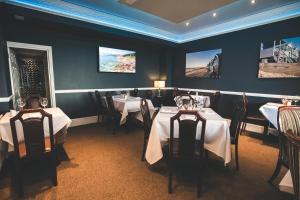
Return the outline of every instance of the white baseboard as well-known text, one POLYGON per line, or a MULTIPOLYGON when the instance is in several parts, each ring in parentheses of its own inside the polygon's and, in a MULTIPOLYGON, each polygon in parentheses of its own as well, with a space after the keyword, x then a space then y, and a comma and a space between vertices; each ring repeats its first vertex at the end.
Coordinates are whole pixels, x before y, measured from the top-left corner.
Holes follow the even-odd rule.
MULTIPOLYGON (((91 116, 87 117, 79 118, 72 119, 72 123, 71 123, 70 127, 74 127, 84 125, 97 123, 97 116, 91 116)), ((259 133, 263 134, 264 128, 265 127, 257 125, 253 124, 247 123, 246 128, 247 131, 259 133)), ((273 135, 277 135, 278 134, 276 129, 272 128, 269 128, 268 132, 273 135)))
POLYGON ((97 123, 97 116, 91 116, 87 117, 79 118, 72 119, 72 123, 71 123, 70 127, 74 127, 84 125, 97 123))

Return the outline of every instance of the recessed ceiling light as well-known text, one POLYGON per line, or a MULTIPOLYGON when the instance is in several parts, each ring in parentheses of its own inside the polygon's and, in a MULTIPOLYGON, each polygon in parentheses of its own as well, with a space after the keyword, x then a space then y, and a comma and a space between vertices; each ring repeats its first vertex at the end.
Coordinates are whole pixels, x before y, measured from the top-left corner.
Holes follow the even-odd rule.
POLYGON ((213 14, 213 17, 216 17, 217 15, 217 13, 215 11, 213 14))
POLYGON ((255 4, 256 2, 256 0, 251 0, 251 4, 255 4))
POLYGON ((186 22, 185 25, 188 26, 191 24, 188 22, 186 22))

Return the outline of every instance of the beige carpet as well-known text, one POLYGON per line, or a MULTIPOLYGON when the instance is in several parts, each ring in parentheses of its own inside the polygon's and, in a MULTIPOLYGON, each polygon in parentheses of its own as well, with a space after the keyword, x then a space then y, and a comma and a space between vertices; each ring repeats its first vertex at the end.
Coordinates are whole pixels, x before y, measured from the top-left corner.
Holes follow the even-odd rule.
MULTIPOLYGON (((108 200, 165 200, 163 199, 182 200, 196 199, 196 186, 193 180, 193 173, 178 173, 174 180, 174 193, 170 195, 167 192, 167 185, 168 181, 166 167, 164 162, 150 168, 146 163, 140 161, 143 134, 142 129, 133 130, 127 133, 120 130, 114 135, 105 127, 97 125, 90 125, 70 129, 65 148, 70 158, 70 161, 65 161, 60 164, 58 168, 58 187, 51 187, 51 180, 45 179, 34 181, 25 180, 25 199, 82 199, 87 200, 91 199, 108 200)), ((267 145, 263 145, 261 140, 243 134, 240 139, 240 171, 236 173, 234 161, 225 169, 222 161, 211 154, 204 175, 202 195, 199 199, 208 200, 237 200, 241 199, 246 200, 250 199, 265 200, 269 199, 276 200, 285 200, 292 199, 291 195, 281 192, 274 186, 267 183, 267 180, 270 176, 273 170, 277 156, 277 149, 267 145)), ((4 176, 0 181, 0 200, 12 199, 16 199, 16 195, 11 191, 9 176, 4 176)), ((29 178, 38 176, 34 170, 30 170, 27 175, 29 178)), ((284 169, 277 180, 277 184, 286 171, 284 169)))

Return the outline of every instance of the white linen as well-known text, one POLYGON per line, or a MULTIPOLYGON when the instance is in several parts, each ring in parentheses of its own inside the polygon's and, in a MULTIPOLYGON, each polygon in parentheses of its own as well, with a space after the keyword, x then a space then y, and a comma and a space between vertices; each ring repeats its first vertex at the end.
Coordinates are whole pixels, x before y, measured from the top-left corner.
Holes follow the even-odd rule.
POLYGON ((278 115, 278 111, 279 107, 283 106, 283 104, 277 103, 267 103, 263 105, 259 108, 259 109, 261 113, 262 113, 269 122, 271 122, 273 126, 277 129, 278 129, 278 125, 277 121, 278 115))
MULTIPOLYGON (((214 153, 224 159, 225 165, 231 161, 231 144, 229 128, 230 124, 230 121, 225 119, 220 116, 210 108, 202 108, 199 114, 207 120, 206 124, 205 141, 204 148, 214 153)), ((167 142, 170 136, 170 118, 175 115, 178 110, 176 107, 162 107, 161 110, 153 121, 149 137, 148 144, 145 157, 149 164, 153 164, 160 160, 163 156, 162 145, 167 142)), ((200 134, 202 122, 198 122, 197 129, 196 139, 200 139, 200 134)), ((174 131, 174 138, 178 137, 178 124, 175 120, 174 131)))
POLYGON ((291 173, 289 169, 286 174, 283 178, 279 184, 279 190, 285 192, 289 193, 294 194, 294 192, 292 180, 291 173))
MULTIPOLYGON (((45 108, 47 109, 43 109, 50 114, 52 114, 53 124, 53 131, 54 135, 61 130, 65 126, 69 127, 72 121, 71 120, 61 109, 57 108, 45 108)), ((4 141, 13 146, 13 142, 11 129, 10 122, 11 114, 12 113, 8 112, 0 119, 0 139, 4 141)), ((24 136, 22 127, 21 122, 17 121, 16 124, 17 134, 19 142, 24 141, 24 136)), ((49 136, 49 131, 48 118, 44 118, 44 131, 45 137, 49 136)), ((29 113, 24 115, 24 118, 33 117, 37 117, 41 115, 38 113, 29 113)))
MULTIPOLYGON (((121 125, 125 123, 126 122, 126 118, 128 115, 128 113, 135 113, 136 111, 136 116, 135 116, 138 120, 143 121, 142 116, 140 112, 140 104, 141 98, 139 97, 130 97, 130 96, 125 99, 126 98, 120 98, 119 94, 118 96, 114 96, 113 99, 115 109, 120 112, 122 116, 121 117, 120 123, 121 125)), ((148 105, 149 107, 150 115, 152 116, 155 110, 151 100, 147 100, 148 105)))

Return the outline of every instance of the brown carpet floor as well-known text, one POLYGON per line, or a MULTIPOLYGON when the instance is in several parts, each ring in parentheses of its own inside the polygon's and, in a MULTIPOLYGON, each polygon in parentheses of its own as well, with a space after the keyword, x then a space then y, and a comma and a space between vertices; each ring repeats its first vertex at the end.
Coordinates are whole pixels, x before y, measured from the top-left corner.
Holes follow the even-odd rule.
MULTIPOLYGON (((149 167, 146 162, 141 162, 140 157, 142 147, 143 131, 138 128, 127 133, 125 131, 119 130, 116 135, 112 135, 110 130, 105 127, 97 125, 89 125, 69 129, 69 133, 65 147, 67 153, 71 161, 63 161, 58 167, 58 187, 52 187, 50 180, 46 179, 31 180, 38 176, 36 170, 30 170, 26 172, 25 187, 25 199, 47 199, 51 200, 60 199, 82 199, 87 200, 91 199, 108 200, 182 200, 196 199, 196 185, 194 179, 194 173, 190 171, 180 173, 176 173, 173 186, 174 190, 173 194, 168 194, 167 189, 168 177, 165 162, 161 162, 155 166, 149 167)), ((269 145, 264 145, 261 140, 247 135, 241 135, 240 142, 240 171, 236 172, 234 162, 225 168, 222 160, 211 154, 210 154, 204 174, 202 196, 198 199, 209 200, 252 200, 256 199, 267 200, 286 200, 293 199, 291 195, 278 191, 277 186, 286 171, 282 170, 280 176, 273 185, 268 184, 267 181, 273 171, 277 157, 277 149, 269 145)), ((4 175, 0 180, 0 199, 3 200, 17 198, 15 193, 11 191, 10 180, 9 175, 4 175)))

